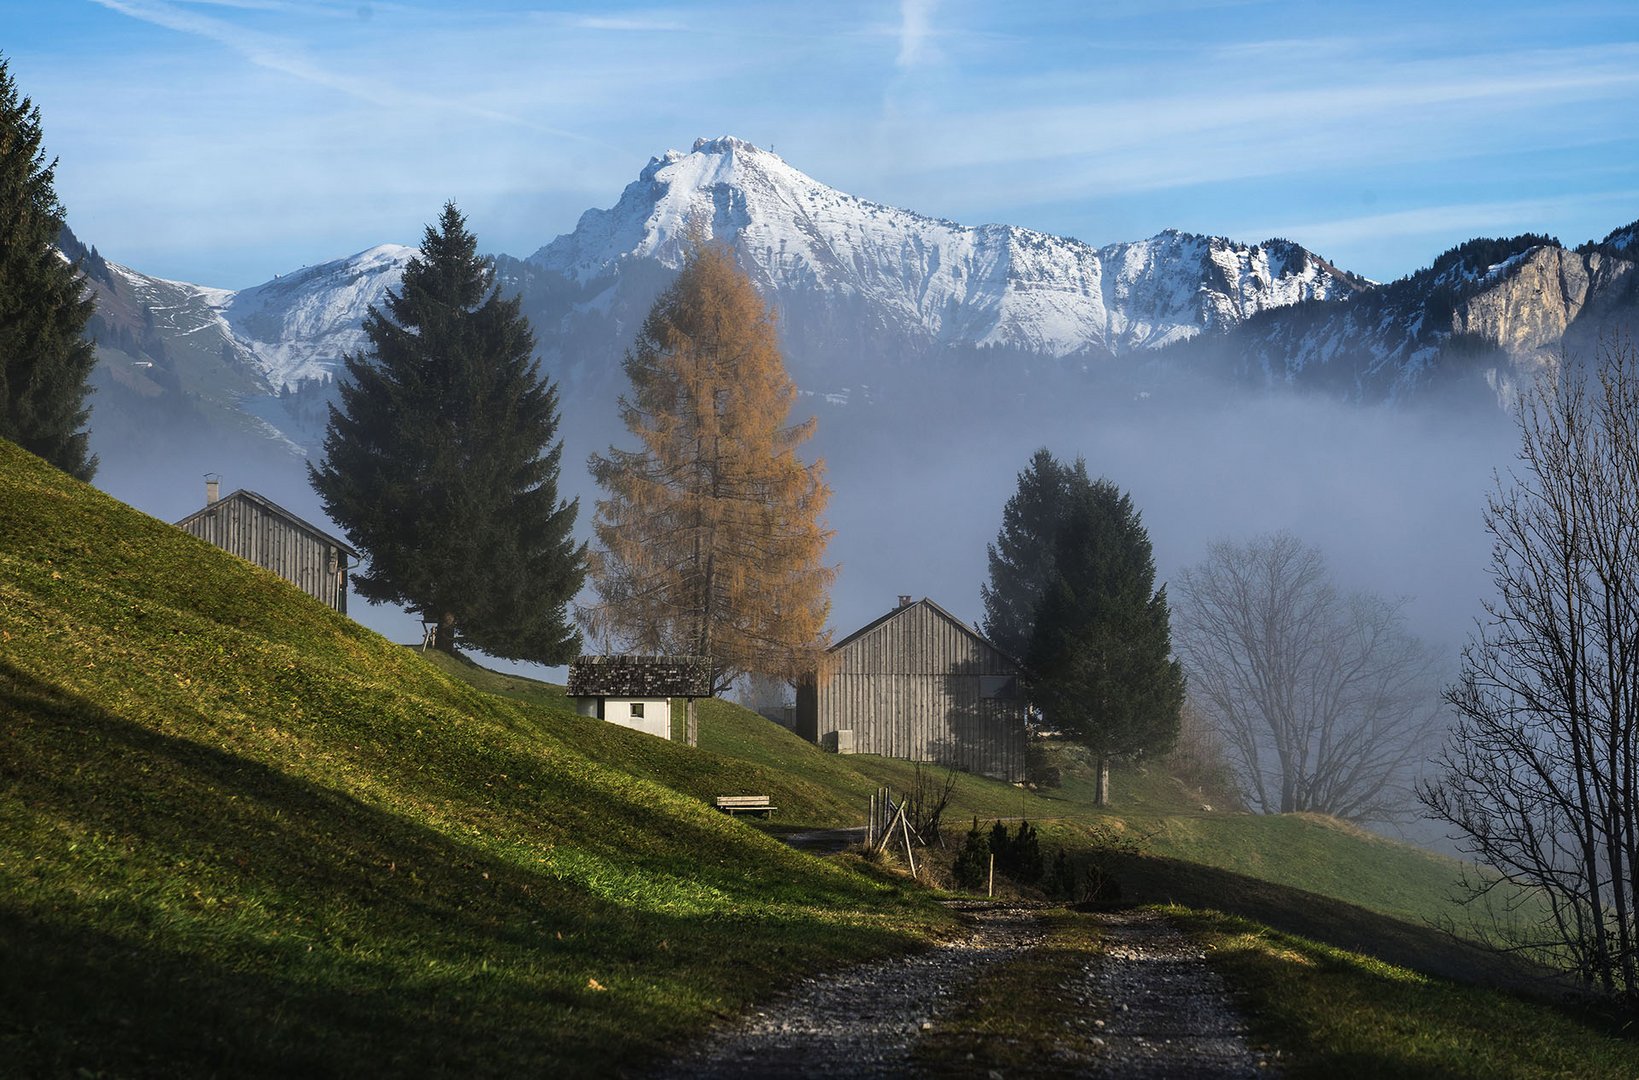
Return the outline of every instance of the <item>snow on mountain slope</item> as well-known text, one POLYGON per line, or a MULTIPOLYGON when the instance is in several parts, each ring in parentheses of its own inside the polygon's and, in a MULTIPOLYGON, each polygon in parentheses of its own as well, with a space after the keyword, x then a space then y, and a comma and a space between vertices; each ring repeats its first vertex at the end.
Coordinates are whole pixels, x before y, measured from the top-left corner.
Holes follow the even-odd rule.
POLYGON ((327 379, 335 374, 343 354, 360 351, 368 343, 361 326, 369 306, 383 304, 387 291, 398 286, 405 266, 417 250, 400 244, 383 244, 345 258, 311 266, 235 293, 219 292, 213 306, 274 387, 292 386, 304 379, 327 379))
MULTIPOLYGON (((728 137, 697 142, 689 154, 672 151, 652 160, 612 209, 586 211, 574 232, 559 237, 530 257, 549 292, 554 280, 569 279, 572 298, 535 297, 547 310, 565 302, 563 324, 536 326, 545 337, 572 333, 576 316, 607 311, 624 269, 636 262, 670 271, 682 263, 692 230, 738 244, 754 277, 776 303, 809 314, 808 329, 870 324, 896 345, 1004 347, 1049 357, 1130 352, 1233 326, 1258 311, 1306 300, 1351 295, 1368 284, 1284 240, 1254 246, 1169 231, 1151 239, 1096 249, 1079 241, 1003 225, 967 227, 870 202, 819 184, 765 149, 728 137)), ((308 267, 236 293, 188 285, 196 307, 213 312, 232 341, 274 390, 335 375, 343 355, 366 347, 362 324, 368 306, 381 305, 416 249, 386 243, 355 255, 308 267)))
POLYGON ((1602 333, 1631 324, 1639 295, 1632 240, 1635 229, 1629 226, 1599 243, 1568 250, 1551 238, 1533 235, 1468 241, 1441 255, 1430 267, 1372 290, 1346 305, 1302 305, 1272 310, 1235 328, 1220 340, 1192 342, 1168 354, 1187 366, 1209 364, 1208 354, 1217 353, 1243 375, 1265 383, 1321 386, 1359 400, 1406 399, 1433 379, 1461 377, 1466 369, 1476 369, 1494 389, 1520 384, 1554 361, 1561 349, 1592 351, 1602 333))
POLYGON ((345 352, 357 352, 368 343, 361 326, 369 305, 382 305, 387 290, 398 286, 404 267, 417 249, 387 243, 349 257, 311 266, 256 286, 236 291, 155 278, 116 263, 107 262, 131 304, 145 311, 150 330, 169 340, 209 341, 212 348, 228 354, 247 374, 275 391, 308 379, 328 379, 334 375, 345 352))
POLYGON ((1256 246, 1169 231, 1144 241, 1095 248, 1076 240, 1003 225, 968 227, 859 199, 816 182, 772 153, 732 137, 697 141, 689 154, 672 150, 651 161, 612 209, 586 211, 575 229, 537 251, 529 260, 582 286, 588 308, 603 303, 625 262, 651 259, 671 269, 681 265, 692 232, 735 242, 761 285, 779 297, 816 294, 866 302, 887 321, 932 343, 1012 347, 1052 356, 1149 348, 1234 324, 1259 311, 1300 301, 1350 295, 1369 284, 1282 240, 1256 246))

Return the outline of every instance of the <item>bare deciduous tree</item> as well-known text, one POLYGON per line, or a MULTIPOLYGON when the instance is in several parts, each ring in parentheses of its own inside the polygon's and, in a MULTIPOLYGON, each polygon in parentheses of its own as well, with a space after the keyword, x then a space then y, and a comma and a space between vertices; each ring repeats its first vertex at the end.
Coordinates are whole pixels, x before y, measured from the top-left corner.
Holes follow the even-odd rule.
POLYGON ((1178 645, 1193 700, 1210 717, 1227 742, 1249 806, 1262 813, 1310 811, 1358 821, 1385 821, 1404 816, 1411 805, 1415 770, 1431 749, 1440 699, 1435 653, 1405 629, 1401 605, 1370 593, 1341 595, 1330 582, 1321 552, 1284 532, 1237 543, 1214 543, 1202 563, 1186 571, 1176 585, 1180 599, 1178 645))
POLYGON ((1519 465, 1498 480, 1485 520, 1494 541, 1491 570, 1498 593, 1465 653, 1459 681, 1446 692, 1459 717, 1435 781, 1421 791, 1429 810, 1457 828, 1466 850, 1510 880, 1546 898, 1547 915, 1538 925, 1521 928, 1511 944, 1568 965, 1588 986, 1635 1007, 1639 1000, 1635 898, 1639 893, 1639 360, 1630 339, 1602 345, 1596 375, 1567 360, 1521 404, 1519 465))
POLYGON ((1227 744, 1210 718, 1206 716, 1198 702, 1188 696, 1181 711, 1178 739, 1164 760, 1167 771, 1188 787, 1205 807, 1216 806, 1222 809, 1234 809, 1243 807, 1235 768, 1231 761, 1227 744))

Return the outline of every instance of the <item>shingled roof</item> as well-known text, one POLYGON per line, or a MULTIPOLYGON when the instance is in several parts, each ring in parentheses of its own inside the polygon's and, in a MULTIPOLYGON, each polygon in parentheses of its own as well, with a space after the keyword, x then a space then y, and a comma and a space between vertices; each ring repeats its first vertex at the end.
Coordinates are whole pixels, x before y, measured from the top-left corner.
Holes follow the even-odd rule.
POLYGON ((567 686, 568 695, 574 697, 627 697, 632 698, 711 697, 711 664, 708 658, 684 656, 654 656, 618 654, 581 656, 570 665, 567 686))

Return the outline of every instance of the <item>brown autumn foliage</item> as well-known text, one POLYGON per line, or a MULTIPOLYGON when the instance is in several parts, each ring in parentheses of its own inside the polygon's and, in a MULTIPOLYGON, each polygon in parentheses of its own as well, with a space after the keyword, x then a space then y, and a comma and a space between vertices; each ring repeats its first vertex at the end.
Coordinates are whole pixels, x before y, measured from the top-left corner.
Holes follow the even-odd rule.
POLYGON ((828 638, 829 590, 836 571, 822 562, 830 534, 819 519, 830 497, 821 462, 805 465, 795 451, 813 432, 814 421, 787 423, 798 392, 785 370, 771 313, 726 249, 701 244, 672 285, 657 299, 623 364, 632 388, 621 400, 621 417, 639 446, 633 450, 614 448, 589 460, 593 476, 609 495, 598 503, 594 523, 599 546, 591 568, 600 601, 582 615, 594 639, 616 639, 637 651, 711 657, 719 689, 746 671, 792 679, 811 667, 828 638))

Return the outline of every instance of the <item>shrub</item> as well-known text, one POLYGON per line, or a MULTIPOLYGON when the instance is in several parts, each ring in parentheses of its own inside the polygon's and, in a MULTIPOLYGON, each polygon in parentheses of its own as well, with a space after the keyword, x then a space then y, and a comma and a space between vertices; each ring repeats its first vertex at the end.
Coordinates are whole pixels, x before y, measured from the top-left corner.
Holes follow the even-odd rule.
POLYGON ((1036 829, 1027 821, 1021 821, 1015 834, 1010 836, 1004 823, 997 821, 993 825, 989 839, 989 851, 995 855, 998 870, 1019 884, 1033 884, 1041 880, 1044 870, 1036 829))
POLYGON ((1076 890, 1076 876, 1074 867, 1070 862, 1063 848, 1059 848, 1047 872, 1043 885, 1044 891, 1055 897, 1074 899, 1076 890))
POLYGON ((990 846, 979 829, 976 817, 965 838, 963 846, 953 865, 953 875, 963 888, 976 889, 985 885, 988 877, 991 852, 990 846))

